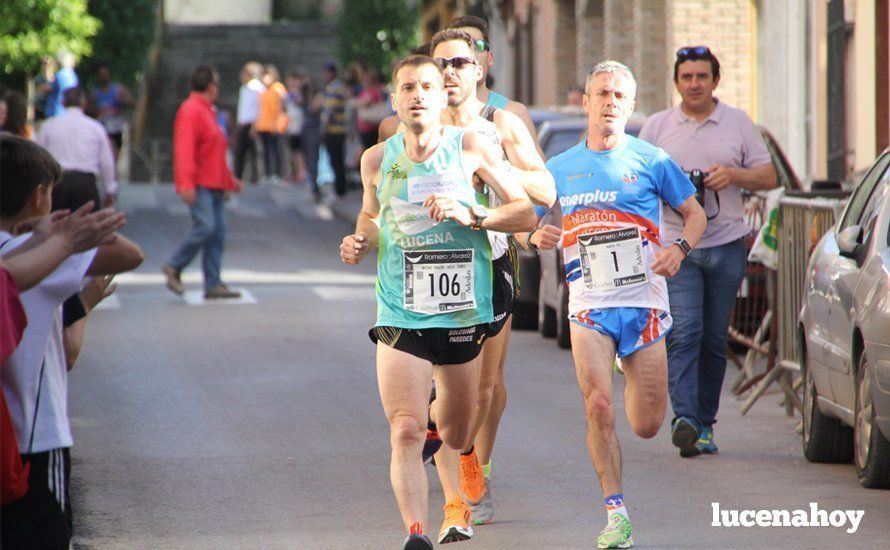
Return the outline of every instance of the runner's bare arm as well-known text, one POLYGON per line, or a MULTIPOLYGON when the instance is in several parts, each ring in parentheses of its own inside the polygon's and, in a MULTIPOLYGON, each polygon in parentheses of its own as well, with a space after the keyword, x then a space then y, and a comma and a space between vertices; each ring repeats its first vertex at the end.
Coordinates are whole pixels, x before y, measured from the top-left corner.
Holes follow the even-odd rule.
POLYGON ((355 232, 343 238, 340 247, 341 260, 345 263, 354 265, 359 263, 371 250, 377 247, 379 235, 379 229, 375 221, 379 214, 379 204, 376 192, 381 180, 381 167, 385 145, 378 143, 363 153, 361 160, 361 173, 363 189, 362 207, 357 219, 355 232))
POLYGON ((535 248, 543 250, 548 250, 556 247, 561 239, 562 235, 562 228, 548 224, 544 224, 530 232, 514 233, 513 235, 516 240, 524 249, 529 250, 535 248))
POLYGON ((521 120, 528 130, 534 142, 535 147, 541 159, 545 159, 545 156, 538 143, 537 139, 536 130, 527 107, 523 104, 515 101, 509 101, 505 109, 505 110, 518 116, 521 120))
POLYGON ((506 110, 498 110, 495 115, 495 122, 501 140, 501 144, 520 183, 532 201, 537 204, 547 207, 551 206, 556 199, 555 183, 552 176, 546 168, 542 158, 537 151, 535 141, 520 117, 506 110))
MULTIPOLYGON (((681 236, 693 249, 697 245, 705 229, 707 222, 706 215, 694 196, 690 196, 676 209, 684 219, 684 226, 681 236)), ((673 243, 662 243, 662 248, 656 252, 654 261, 651 266, 652 271, 666 277, 673 277, 677 272, 682 261, 686 256, 680 246, 673 243)))
POLYGON ((507 232, 531 231, 536 225, 536 218, 530 200, 520 184, 508 174, 504 167, 500 150, 487 140, 474 132, 468 131, 464 133, 463 144, 464 153, 474 160, 478 166, 475 172, 498 196, 503 203, 501 207, 490 209, 482 227, 496 231, 507 232))
POLYGON ((558 245, 562 237, 562 230, 561 209, 555 201, 549 210, 539 217, 536 229, 531 232, 522 232, 514 233, 513 236, 517 243, 525 249, 528 250, 532 249, 532 245, 542 250, 546 250, 554 248, 558 245))

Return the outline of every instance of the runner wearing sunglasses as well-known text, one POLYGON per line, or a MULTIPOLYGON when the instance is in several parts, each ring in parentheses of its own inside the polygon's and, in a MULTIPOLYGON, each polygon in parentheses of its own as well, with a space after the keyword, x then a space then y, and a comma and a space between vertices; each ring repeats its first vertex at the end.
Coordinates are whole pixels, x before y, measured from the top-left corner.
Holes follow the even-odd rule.
MULTIPOLYGON (((493 317, 491 300, 492 278, 491 250, 486 231, 523 231, 534 227, 533 208, 522 190, 504 171, 498 150, 474 132, 441 125, 441 112, 447 103, 441 68, 428 56, 412 56, 400 62, 394 71, 392 104, 408 130, 368 149, 362 156, 363 204, 354 233, 343 238, 340 248, 341 259, 348 264, 357 264, 378 244, 377 320, 369 335, 377 346, 377 374, 382 403, 391 429, 392 451, 390 477, 407 534, 404 549, 433 549, 427 536, 428 490, 420 454, 425 440, 431 382, 435 378, 438 397, 433 408, 444 444, 458 451, 470 446, 470 430, 478 383, 478 357, 493 317), (502 205, 486 209, 478 200, 483 188, 475 180, 496 190, 502 205)), ((471 538, 470 512, 457 489, 445 485, 445 521, 438 538, 441 544, 471 538)))
MULTIPOLYGON (((444 68, 445 88, 448 95, 448 107, 441 116, 444 124, 472 130, 486 137, 503 152, 503 157, 509 164, 510 171, 533 201, 541 205, 550 205, 556 197, 553 180, 535 149, 533 139, 520 119, 512 113, 483 103, 475 95, 476 85, 482 70, 474 55, 475 43, 468 33, 455 29, 447 29, 436 34, 432 39, 433 53, 438 64, 444 68)), ((489 231, 495 279, 493 289, 494 320, 483 348, 478 399, 473 423, 471 444, 459 454, 460 489, 471 505, 473 522, 478 525, 492 522, 493 506, 489 489, 490 459, 496 433, 505 402, 504 385, 504 365, 509 339, 513 308, 517 293, 515 284, 517 263, 515 242, 507 234, 489 231), (496 392, 499 387, 502 399, 498 408, 494 406, 496 392), (484 472, 482 464, 489 466, 484 472)), ((446 448, 436 455, 436 464, 444 485, 457 479, 458 454, 446 448)), ((489 191, 486 197, 489 205, 499 204, 498 196, 489 191)), ((539 234, 532 241, 535 245, 544 234, 539 234)))
POLYGON ((447 29, 457 29, 465 32, 472 37, 476 58, 482 70, 482 74, 476 84, 476 93, 479 100, 494 107, 506 110, 518 116, 525 125, 534 140, 536 148, 543 159, 545 154, 538 147, 535 127, 527 107, 518 101, 509 100, 508 98, 489 89, 487 83, 490 68, 494 63, 494 56, 488 34, 488 24, 486 20, 475 16, 468 15, 456 18, 448 24, 447 29))

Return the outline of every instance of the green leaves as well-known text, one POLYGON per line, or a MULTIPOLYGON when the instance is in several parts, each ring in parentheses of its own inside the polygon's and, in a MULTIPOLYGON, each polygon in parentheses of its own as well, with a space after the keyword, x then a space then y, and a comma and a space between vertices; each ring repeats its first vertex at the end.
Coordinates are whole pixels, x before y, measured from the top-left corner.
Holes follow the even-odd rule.
POLYGON ((340 20, 340 33, 341 53, 345 63, 364 59, 370 68, 388 74, 392 61, 404 56, 418 43, 419 31, 419 2, 407 2, 403 0, 344 0, 340 20))
POLYGON ((15 72, 35 73, 39 69, 41 57, 53 56, 63 49, 79 56, 91 54, 92 49, 90 39, 97 34, 101 27, 101 22, 87 12, 87 0, 3 0, 2 13, 0 17, 0 71, 7 74, 15 72))
POLYGON ((124 2, 117 0, 89 0, 89 12, 103 22, 103 27, 93 40, 92 58, 82 60, 81 65, 84 70, 79 71, 80 76, 91 82, 93 78, 92 70, 99 61, 107 64, 114 79, 126 85, 135 93, 139 78, 146 65, 146 59, 154 38, 156 19, 157 0, 128 0, 124 2))

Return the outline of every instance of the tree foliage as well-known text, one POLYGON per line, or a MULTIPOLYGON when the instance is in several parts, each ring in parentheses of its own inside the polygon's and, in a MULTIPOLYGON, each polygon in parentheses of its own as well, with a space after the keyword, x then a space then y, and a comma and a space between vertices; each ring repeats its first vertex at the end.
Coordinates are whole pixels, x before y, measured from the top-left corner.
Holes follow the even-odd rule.
POLYGON ((102 29, 93 40, 93 52, 90 58, 82 60, 80 73, 88 82, 92 80, 92 69, 100 62, 107 63, 114 79, 121 82, 134 90, 146 65, 147 56, 154 38, 156 19, 157 0, 127 0, 125 9, 119 0, 89 0, 89 12, 102 22, 102 29))
POLYGON ((100 21, 87 13, 87 0, 3 0, 0 9, 0 70, 7 75, 16 73, 35 74, 39 69, 41 58, 66 50, 78 56, 91 54, 91 38, 96 35, 101 27, 100 21))
POLYGON ((344 0, 339 24, 341 55, 344 63, 362 60, 371 68, 379 71, 386 75, 393 60, 404 56, 418 43, 419 27, 419 2, 407 2, 403 0, 344 0))

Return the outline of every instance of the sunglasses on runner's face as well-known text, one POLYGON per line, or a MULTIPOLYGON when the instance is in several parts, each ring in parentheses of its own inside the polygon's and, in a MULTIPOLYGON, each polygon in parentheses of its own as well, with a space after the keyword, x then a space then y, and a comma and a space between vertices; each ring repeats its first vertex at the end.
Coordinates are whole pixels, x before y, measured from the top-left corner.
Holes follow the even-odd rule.
POLYGON ((483 39, 479 39, 475 41, 475 44, 478 52, 482 53, 483 52, 490 51, 490 44, 486 41, 483 39))
POLYGON ((707 46, 690 46, 688 47, 684 47, 677 50, 676 55, 677 59, 698 56, 707 56, 712 54, 707 46))
POLYGON ((455 70, 459 70, 468 65, 472 65, 476 64, 476 60, 472 58, 460 56, 449 58, 445 58, 441 57, 435 58, 435 60, 443 70, 448 68, 449 66, 453 66, 455 70))

